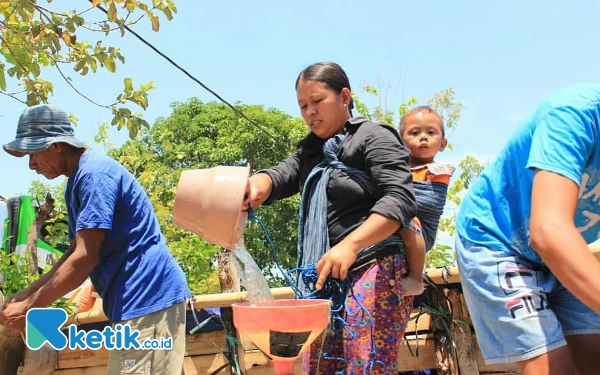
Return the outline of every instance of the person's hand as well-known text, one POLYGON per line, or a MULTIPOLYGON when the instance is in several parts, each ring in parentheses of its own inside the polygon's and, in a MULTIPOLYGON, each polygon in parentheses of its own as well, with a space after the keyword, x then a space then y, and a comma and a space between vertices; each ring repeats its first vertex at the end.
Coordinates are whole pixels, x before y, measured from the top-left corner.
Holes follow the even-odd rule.
POLYGON ((259 206, 270 196, 272 187, 272 180, 267 174, 263 173, 259 173, 249 177, 244 198, 242 205, 242 210, 246 210, 251 207, 255 208, 259 206))
POLYGON ((355 249, 342 241, 327 251, 316 264, 316 269, 319 275, 315 288, 318 290, 322 289, 329 274, 334 278, 342 280, 346 279, 349 269, 353 264, 356 261, 358 249, 355 249))
POLYGON ((252 193, 252 189, 250 179, 247 182, 241 209, 243 210, 243 211, 248 209, 251 205, 250 197, 252 193))
POLYGON ((6 298, 2 307, 2 311, 8 304, 16 302, 21 302, 28 298, 31 293, 26 289, 24 289, 12 295, 8 298, 6 298))
POLYGON ((7 303, 3 307, 3 309, 0 313, 0 324, 6 327, 19 332, 23 332, 25 330, 26 318, 26 314, 29 308, 26 302, 22 301, 18 302, 7 303))

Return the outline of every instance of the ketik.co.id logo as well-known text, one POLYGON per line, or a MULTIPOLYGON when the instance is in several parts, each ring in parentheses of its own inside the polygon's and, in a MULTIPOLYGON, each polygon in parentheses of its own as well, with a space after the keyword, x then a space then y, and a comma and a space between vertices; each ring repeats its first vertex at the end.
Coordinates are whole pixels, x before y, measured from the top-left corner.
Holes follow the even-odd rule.
POLYGON ((131 329, 130 325, 116 325, 115 329, 107 325, 102 332, 97 330, 81 331, 73 324, 68 326, 68 337, 60 330, 68 317, 65 310, 58 308, 39 308, 29 310, 26 315, 26 346, 33 350, 37 350, 47 343, 56 350, 61 350, 67 347, 74 349, 78 348, 96 350, 102 347, 109 349, 136 349, 141 350, 172 349, 172 338, 158 340, 154 339, 148 339, 142 343, 138 342, 139 331, 131 329))
POLYGON ((58 308, 50 308, 42 309, 36 308, 28 311, 26 315, 26 344, 29 349, 36 350, 40 348, 47 342, 53 348, 57 350, 62 350, 68 345, 68 338, 59 330, 66 321, 68 316, 65 310, 58 308))

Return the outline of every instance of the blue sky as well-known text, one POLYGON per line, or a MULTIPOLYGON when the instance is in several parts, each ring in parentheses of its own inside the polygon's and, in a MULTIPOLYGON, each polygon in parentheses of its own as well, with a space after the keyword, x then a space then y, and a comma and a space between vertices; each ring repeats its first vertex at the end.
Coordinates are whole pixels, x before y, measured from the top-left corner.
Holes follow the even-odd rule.
MULTIPOLYGON (((354 89, 358 91, 361 82, 388 87, 387 106, 395 109, 407 96, 414 96, 423 104, 434 92, 450 87, 454 87, 456 98, 467 106, 457 130, 449 136, 455 148, 440 155, 439 159, 456 162, 468 153, 487 160, 499 151, 518 122, 532 110, 544 95, 567 84, 583 81, 600 81, 597 16, 600 10, 600 2, 518 1, 492 2, 470 1, 307 1, 291 3, 271 0, 256 2, 209 2, 188 0, 177 2, 179 11, 172 22, 161 19, 161 32, 152 32, 147 21, 136 26, 137 31, 227 100, 279 108, 293 115, 299 115, 293 85, 298 72, 311 63, 318 61, 336 61, 347 71, 354 89)), ((153 80, 157 89, 150 93, 150 107, 144 115, 151 124, 158 116, 169 116, 171 103, 195 96, 206 101, 214 100, 212 96, 130 35, 106 38, 98 33, 88 38, 91 42, 102 40, 121 49, 127 60, 125 66, 119 66, 116 74, 104 73, 81 78, 75 72, 69 73, 80 90, 101 103, 111 103, 122 87, 122 79, 131 76, 136 84, 153 80)), ((109 111, 92 105, 76 94, 65 84, 55 79, 55 93, 50 102, 72 112, 81 120, 75 134, 91 144, 99 125, 112 119, 109 111)), ((10 196, 25 192, 34 179, 45 179, 29 170, 26 158, 18 159, 0 152, 0 195, 10 196)), ((25 106, 0 95, 0 142, 4 144, 13 139, 17 120, 25 106)), ((53 9, 80 9, 87 1, 64 0, 50 5, 53 9)), ((114 130, 110 132, 113 143, 122 144, 128 134, 114 130)), ((56 73, 49 69, 44 77, 56 79, 56 73)), ((98 9, 87 13, 102 17, 98 9)))

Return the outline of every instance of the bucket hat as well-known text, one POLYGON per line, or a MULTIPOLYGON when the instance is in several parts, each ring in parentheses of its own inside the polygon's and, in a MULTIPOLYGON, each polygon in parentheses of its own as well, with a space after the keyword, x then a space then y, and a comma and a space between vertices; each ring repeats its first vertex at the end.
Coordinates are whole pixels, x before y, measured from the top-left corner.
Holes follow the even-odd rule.
POLYGON ((17 127, 16 138, 11 142, 3 145, 3 149, 8 153, 14 156, 19 157, 32 153, 43 151, 53 144, 60 142, 69 144, 77 148, 85 148, 86 144, 74 137, 74 129, 68 118, 68 114, 64 110, 48 105, 44 104, 31 107, 24 110, 19 119, 17 127))

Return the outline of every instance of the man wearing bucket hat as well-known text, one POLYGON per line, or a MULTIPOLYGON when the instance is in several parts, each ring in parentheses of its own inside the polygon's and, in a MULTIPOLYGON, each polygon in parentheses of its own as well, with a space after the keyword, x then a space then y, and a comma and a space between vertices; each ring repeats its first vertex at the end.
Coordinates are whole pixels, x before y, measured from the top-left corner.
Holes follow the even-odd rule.
POLYGON ((16 139, 2 147, 5 151, 18 158, 29 154, 29 167, 50 180, 63 175, 68 177, 65 190, 65 198, 68 209, 70 248, 52 268, 36 282, 7 300, 0 313, 0 323, 15 330, 24 330, 26 312, 32 308, 46 307, 84 282, 88 276, 103 300, 103 310, 113 327, 117 324, 130 325, 132 330, 139 330, 138 343, 149 339, 172 338, 172 347, 168 350, 138 350, 132 349, 111 351, 107 373, 164 374, 182 374, 185 349, 186 300, 191 296, 183 271, 170 253, 148 196, 132 174, 115 160, 87 149, 83 142, 75 138, 73 128, 65 111, 48 105, 41 105, 25 109, 19 120, 16 139))

